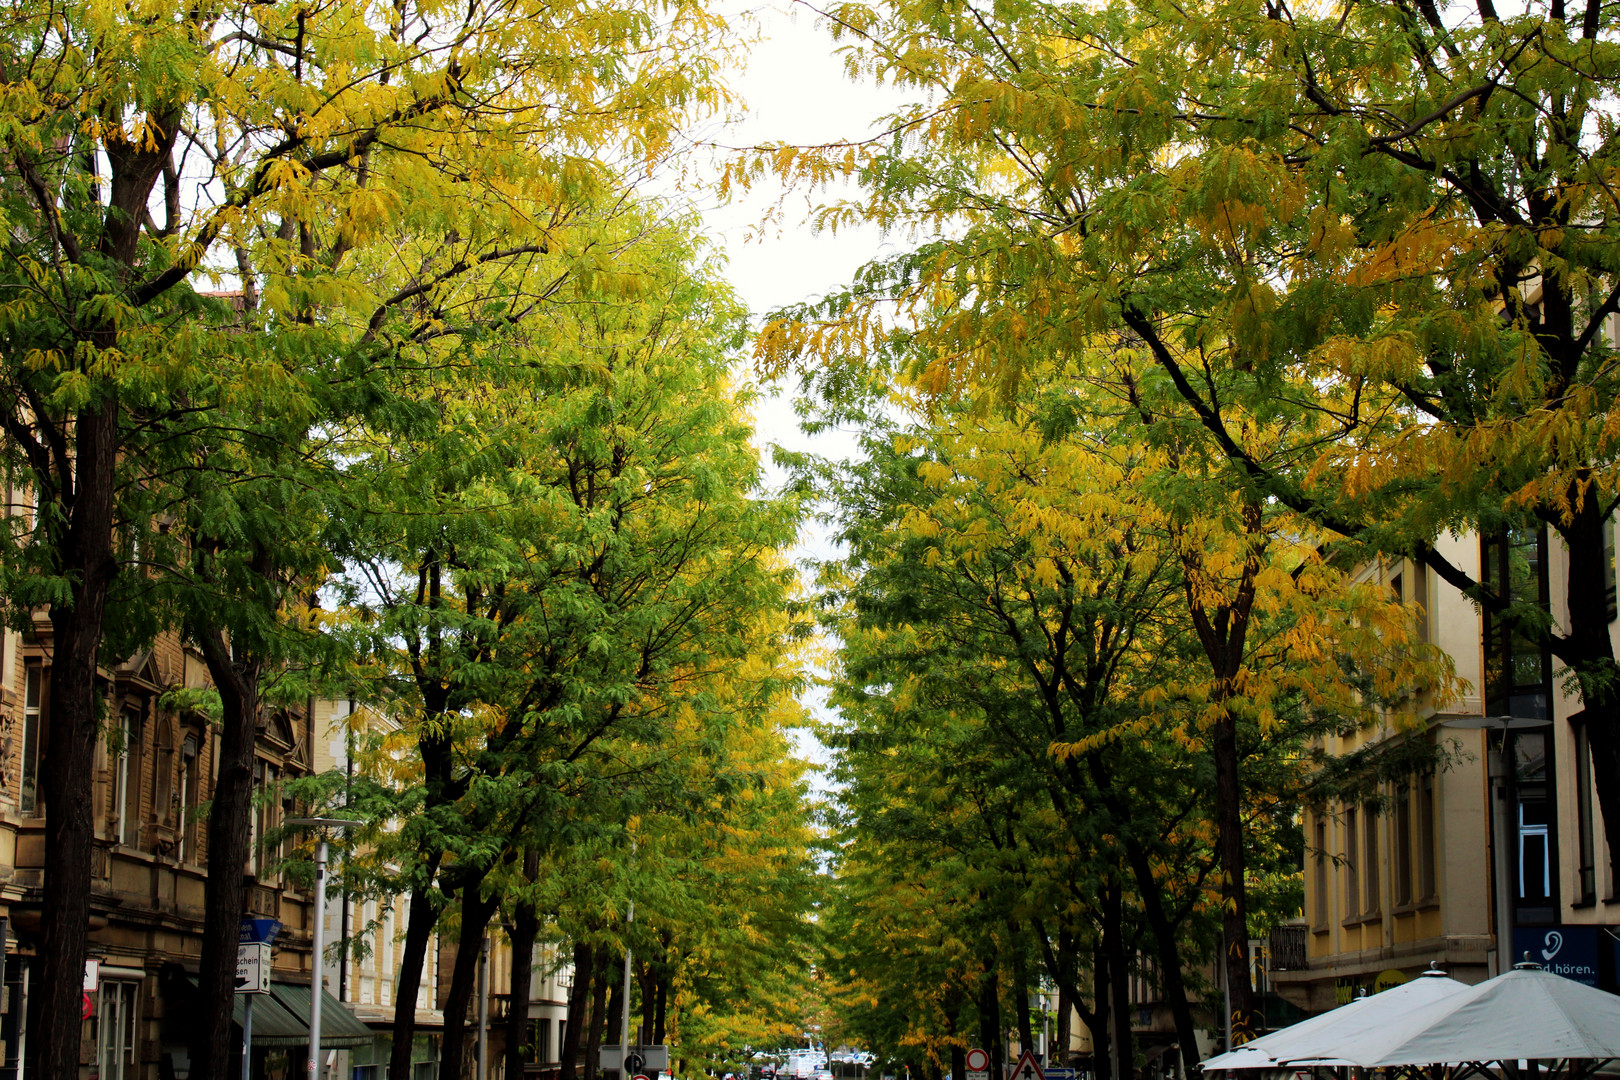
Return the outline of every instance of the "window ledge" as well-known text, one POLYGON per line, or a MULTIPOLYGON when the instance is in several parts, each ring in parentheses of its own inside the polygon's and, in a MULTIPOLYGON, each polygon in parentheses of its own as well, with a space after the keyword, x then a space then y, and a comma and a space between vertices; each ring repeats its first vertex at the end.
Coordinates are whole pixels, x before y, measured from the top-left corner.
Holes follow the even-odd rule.
POLYGON ((1347 929, 1351 929, 1363 926, 1370 923, 1378 923, 1382 921, 1383 915, 1381 911, 1366 912, 1344 919, 1341 925, 1347 929))
POLYGON ((1398 916, 1415 914, 1436 909, 1440 906, 1437 897, 1424 897, 1397 905, 1392 909, 1391 913, 1398 916))

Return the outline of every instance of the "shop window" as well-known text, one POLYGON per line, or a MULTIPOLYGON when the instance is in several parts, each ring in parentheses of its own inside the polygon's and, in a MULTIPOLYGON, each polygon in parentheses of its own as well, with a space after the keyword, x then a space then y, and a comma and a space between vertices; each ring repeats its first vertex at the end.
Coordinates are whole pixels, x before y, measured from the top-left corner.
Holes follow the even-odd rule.
POLYGON ((97 1055, 100 1071, 99 1080, 139 1080, 138 1001, 139 982, 103 979, 99 991, 99 1004, 94 1017, 97 1055))
POLYGON ((48 715, 46 699, 47 673, 41 664, 29 663, 26 670, 25 684, 22 759, 18 806, 22 813, 35 813, 39 811, 39 785, 43 752, 46 738, 45 727, 48 715))

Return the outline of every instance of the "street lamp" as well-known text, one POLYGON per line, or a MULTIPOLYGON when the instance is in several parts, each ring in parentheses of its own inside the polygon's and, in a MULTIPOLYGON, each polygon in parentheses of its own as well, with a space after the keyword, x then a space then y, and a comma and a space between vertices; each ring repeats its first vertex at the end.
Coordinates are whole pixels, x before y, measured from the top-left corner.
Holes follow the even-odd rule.
POLYGON ((1512 811, 1508 804, 1513 763, 1508 757, 1508 734, 1552 727, 1552 721, 1546 718, 1505 715, 1442 714, 1435 717, 1440 726, 1456 730, 1484 730, 1501 739, 1499 749, 1491 749, 1488 754, 1488 780, 1490 795, 1490 829, 1493 878, 1492 885, 1495 913, 1496 975, 1510 970, 1513 963, 1513 871, 1509 861, 1513 830, 1512 811))
POLYGON ((319 1062, 323 984, 323 940, 327 851, 326 830, 346 828, 362 824, 359 820, 318 816, 286 819, 285 824, 319 829, 315 867, 315 888, 312 942, 313 946, 309 1040, 308 1080, 319 1080, 319 1062))

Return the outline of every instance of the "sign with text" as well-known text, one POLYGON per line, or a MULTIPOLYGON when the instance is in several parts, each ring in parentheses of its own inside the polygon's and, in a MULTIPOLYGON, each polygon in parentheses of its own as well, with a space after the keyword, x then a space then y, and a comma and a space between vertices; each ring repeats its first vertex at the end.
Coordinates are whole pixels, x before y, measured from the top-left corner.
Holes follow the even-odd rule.
POLYGON ((271 945, 256 942, 239 945, 235 978, 235 993, 268 993, 271 973, 271 945))
POLYGON ((1518 927, 1514 929, 1512 962, 1517 963, 1528 959, 1549 971, 1593 987, 1599 986, 1599 955, 1601 927, 1593 925, 1566 925, 1547 927, 1518 927))

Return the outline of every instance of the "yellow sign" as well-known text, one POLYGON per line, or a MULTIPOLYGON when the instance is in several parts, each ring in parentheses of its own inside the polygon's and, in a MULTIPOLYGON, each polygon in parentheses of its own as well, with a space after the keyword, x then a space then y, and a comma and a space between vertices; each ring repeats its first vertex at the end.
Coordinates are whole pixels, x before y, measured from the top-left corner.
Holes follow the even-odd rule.
POLYGON ((1375 992, 1380 992, 1408 982, 1410 977, 1403 972, 1395 969, 1387 969, 1378 975, 1374 984, 1375 992))

